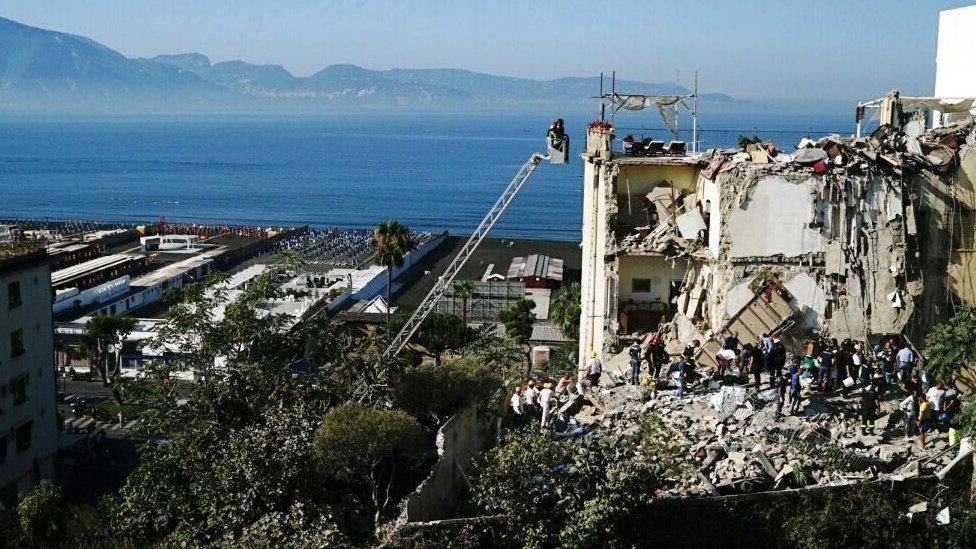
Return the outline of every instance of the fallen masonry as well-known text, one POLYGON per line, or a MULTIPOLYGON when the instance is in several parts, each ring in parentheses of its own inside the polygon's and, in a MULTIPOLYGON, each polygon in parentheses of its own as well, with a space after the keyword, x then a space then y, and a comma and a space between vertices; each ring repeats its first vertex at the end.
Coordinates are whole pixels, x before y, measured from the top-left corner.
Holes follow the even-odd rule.
POLYGON ((774 390, 725 385, 717 391, 704 390, 679 397, 674 389, 653 391, 645 386, 619 384, 609 388, 589 389, 579 404, 578 412, 568 419, 564 432, 572 435, 599 436, 603 434, 630 435, 636 433, 641 414, 653 414, 661 419, 667 428, 664 442, 676 446, 697 474, 679 480, 667 496, 716 495, 802 488, 810 486, 832 486, 884 479, 895 481, 938 473, 954 462, 959 447, 950 447, 944 434, 934 435, 923 450, 916 437, 907 440, 895 390, 883 402, 872 425, 863 430, 855 406, 860 390, 828 394, 813 392, 803 394, 801 414, 777 416, 774 390))

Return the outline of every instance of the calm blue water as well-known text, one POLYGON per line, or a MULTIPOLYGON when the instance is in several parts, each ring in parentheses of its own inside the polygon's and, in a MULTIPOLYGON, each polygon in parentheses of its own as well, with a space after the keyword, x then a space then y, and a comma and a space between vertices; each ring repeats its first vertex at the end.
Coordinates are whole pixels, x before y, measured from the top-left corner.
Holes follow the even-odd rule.
MULTIPOLYGON (((168 221, 274 226, 308 224, 320 226, 364 227, 392 217, 417 230, 448 230, 456 234, 469 234, 516 171, 532 152, 542 150, 548 119, 540 115, 415 115, 373 116, 211 118, 21 119, 0 121, 0 218, 46 218, 146 222, 165 216, 168 221)), ((568 167, 543 164, 496 228, 496 236, 579 240, 581 209, 581 166, 577 157, 568 167)), ((702 119, 704 148, 733 145, 739 133, 753 131, 788 148, 807 132, 852 131, 851 122, 838 118, 767 117, 702 119)), ((656 113, 629 114, 616 120, 620 128, 660 128, 656 113)), ((588 117, 566 118, 566 125, 578 149, 588 117)))

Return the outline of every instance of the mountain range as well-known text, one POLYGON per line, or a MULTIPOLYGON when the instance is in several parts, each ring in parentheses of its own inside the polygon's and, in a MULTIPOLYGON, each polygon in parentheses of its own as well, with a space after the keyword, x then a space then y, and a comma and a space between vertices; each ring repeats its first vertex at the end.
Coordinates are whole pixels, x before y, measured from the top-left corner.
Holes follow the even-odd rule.
MULTIPOLYGON (((592 108, 600 86, 599 77, 569 77, 550 80, 540 80, 493 75, 458 69, 406 69, 372 70, 349 64, 334 64, 306 77, 295 76, 280 65, 260 65, 239 61, 213 62, 201 53, 162 55, 149 59, 132 59, 86 37, 28 26, 0 17, 0 109, 11 111, 64 110, 123 112, 174 112, 193 111, 358 108, 390 108, 449 109, 592 108)), ((685 93, 689 90, 674 84, 618 80, 618 89, 636 93, 657 94, 685 93)), ((749 104, 724 94, 702 94, 699 99, 712 112, 745 106, 749 104)))

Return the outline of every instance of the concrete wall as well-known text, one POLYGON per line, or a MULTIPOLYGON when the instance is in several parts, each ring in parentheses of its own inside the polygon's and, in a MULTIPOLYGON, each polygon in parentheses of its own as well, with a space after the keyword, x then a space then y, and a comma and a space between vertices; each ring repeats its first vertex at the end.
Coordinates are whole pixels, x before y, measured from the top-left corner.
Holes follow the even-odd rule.
POLYGON ((960 151, 960 166, 954 177, 950 191, 957 204, 952 225, 953 242, 948 267, 949 285, 953 294, 964 302, 972 306, 976 306, 976 148, 965 148, 960 151))
POLYGON ((641 302, 661 301, 667 304, 670 300, 670 282, 675 281, 681 281, 685 275, 686 267, 686 261, 674 262, 665 260, 663 256, 624 256, 619 258, 618 264, 619 272, 618 299, 623 300, 628 299, 641 302), (650 292, 633 292, 633 282, 635 278, 642 279, 651 279, 650 292))
POLYGON ((609 169, 598 153, 595 157, 584 156, 583 192, 581 306, 580 339, 578 355, 582 364, 593 351, 601 354, 604 346, 604 333, 606 324, 608 280, 605 258, 608 234, 609 197, 615 197, 615 191, 608 187, 609 169))
POLYGON ((436 442, 438 458, 427 479, 406 499, 400 521, 410 523, 451 518, 461 497, 468 489, 467 477, 471 459, 497 437, 500 418, 497 414, 480 410, 477 404, 471 404, 457 413, 439 429, 436 442))
POLYGON ((735 237, 730 240, 730 257, 769 256, 780 254, 790 257, 823 251, 825 240, 820 230, 809 226, 812 219, 811 204, 819 182, 813 178, 798 182, 790 181, 781 176, 768 176, 760 179, 749 198, 733 212, 729 220, 729 232, 735 237))
POLYGON ((643 196, 657 186, 665 185, 686 192, 695 192, 697 188, 697 180, 698 170, 696 166, 679 164, 672 165, 662 164, 645 164, 641 165, 620 165, 616 182, 616 194, 621 195, 643 196))

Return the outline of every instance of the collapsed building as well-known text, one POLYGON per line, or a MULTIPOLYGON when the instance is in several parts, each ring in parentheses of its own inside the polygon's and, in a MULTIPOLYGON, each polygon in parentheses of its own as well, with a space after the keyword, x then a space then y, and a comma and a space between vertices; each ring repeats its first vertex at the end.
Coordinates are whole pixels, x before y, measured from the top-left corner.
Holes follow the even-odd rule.
POLYGON ((703 341, 699 361, 708 365, 726 335, 735 330, 742 341, 752 341, 764 332, 777 332, 796 344, 814 335, 874 342, 885 335, 900 334, 921 347, 927 327, 948 319, 957 304, 975 304, 973 243, 976 211, 976 139, 972 117, 926 131, 926 112, 934 107, 945 112, 969 111, 973 102, 902 97, 896 92, 858 107, 859 120, 866 108, 878 108, 879 128, 869 136, 848 138, 833 135, 817 140, 803 139, 792 154, 779 151, 771 144, 751 144, 744 150, 710 150, 701 154, 672 153, 673 147, 657 147, 655 152, 615 151, 613 127, 596 123, 588 131, 584 165, 583 266, 580 356, 613 357, 628 340, 668 331, 673 342, 703 341))

